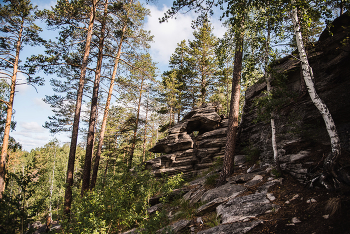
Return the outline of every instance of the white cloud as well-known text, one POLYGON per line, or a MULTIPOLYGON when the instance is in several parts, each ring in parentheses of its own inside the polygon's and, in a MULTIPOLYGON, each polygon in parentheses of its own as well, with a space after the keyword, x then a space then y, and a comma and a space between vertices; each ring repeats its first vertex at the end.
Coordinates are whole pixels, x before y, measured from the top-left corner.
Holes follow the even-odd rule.
POLYGON ((51 9, 51 7, 55 5, 58 2, 55 0, 47 1, 47 0, 45 1, 39 0, 36 0, 32 1, 33 5, 38 5, 38 9, 40 10, 47 9, 51 9))
POLYGON ((15 131, 10 133, 11 136, 15 138, 15 140, 21 144, 23 148, 23 149, 28 151, 35 148, 40 147, 42 147, 52 139, 55 137, 56 138, 63 143, 65 143, 69 141, 69 133, 62 133, 54 135, 50 134, 48 129, 46 129, 41 126, 36 122, 19 122, 17 127, 15 131))
MULTIPOLYGON (((148 20, 145 26, 146 30, 150 30, 152 35, 154 35, 154 43, 151 44, 151 53, 154 60, 161 66, 167 65, 171 55, 175 50, 177 43, 179 43, 183 40, 194 40, 193 33, 194 30, 191 26, 192 21, 197 17, 194 13, 190 12, 183 14, 178 14, 175 19, 170 19, 166 22, 160 24, 158 19, 164 16, 164 12, 169 8, 163 4, 163 9, 159 9, 155 6, 148 6, 151 11, 151 15, 148 20)), ((222 25, 222 22, 215 18, 211 19, 211 23, 214 28, 213 34, 218 37, 222 37, 226 30, 222 25)))
POLYGON ((35 107, 41 107, 42 109, 51 110, 50 105, 46 103, 40 98, 34 98, 33 101, 33 105, 35 105, 35 107))
POLYGON ((24 95, 30 87, 30 85, 27 85, 26 82, 26 77, 23 73, 19 72, 18 71, 17 76, 16 81, 17 79, 16 91, 20 93, 18 94, 24 95))
POLYGON ((162 9, 158 10, 156 6, 149 6, 151 13, 151 17, 148 17, 148 21, 145 26, 146 30, 150 30, 152 35, 154 35, 154 43, 151 44, 152 48, 151 49, 152 56, 154 60, 162 65, 167 64, 178 43, 185 39, 193 38, 192 34, 193 30, 191 27, 191 21, 195 18, 193 14, 178 15, 177 19, 171 19, 167 22, 160 24, 158 18, 161 18, 164 14, 164 13, 168 8, 164 5, 162 9))
POLYGON ((38 133, 43 132, 46 130, 36 122, 22 122, 18 124, 21 126, 19 127, 23 128, 24 132, 29 132, 38 133))

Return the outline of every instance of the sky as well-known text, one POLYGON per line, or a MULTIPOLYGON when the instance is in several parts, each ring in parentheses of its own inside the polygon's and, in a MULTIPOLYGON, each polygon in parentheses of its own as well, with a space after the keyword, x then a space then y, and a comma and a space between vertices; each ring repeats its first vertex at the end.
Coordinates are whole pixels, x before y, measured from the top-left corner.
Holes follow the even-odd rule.
MULTIPOLYGON (((15 112, 13 118, 17 123, 16 129, 10 133, 22 146, 23 149, 29 151, 38 147, 42 147, 51 140, 56 138, 62 143, 66 143, 70 142, 70 133, 50 134, 48 129, 42 127, 48 119, 48 117, 53 115, 50 106, 42 100, 46 95, 53 95, 52 89, 48 82, 53 76, 44 76, 47 85, 34 88, 28 85, 20 85, 16 87, 16 93, 14 101, 14 108, 15 112)), ((151 15, 146 20, 145 29, 150 30, 152 35, 154 35, 154 41, 151 45, 150 53, 154 61, 157 65, 161 73, 168 69, 168 62, 171 55, 174 51, 177 44, 183 40, 193 40, 193 30, 191 27, 191 23, 196 17, 193 13, 181 14, 165 23, 159 24, 158 19, 162 17, 164 13, 172 4, 171 0, 157 0, 144 6, 151 10, 151 15)), ((215 36, 220 37, 224 34, 225 28, 220 25, 223 23, 218 20, 219 14, 216 18, 212 18, 211 23, 214 28, 213 32, 215 36)), ((33 47, 25 47, 20 55, 22 60, 33 54, 43 53, 43 48, 33 47)), ((32 0, 33 5, 37 5, 39 9, 48 9, 56 3, 56 0, 32 0)), ((45 29, 45 25, 38 23, 44 30, 41 35, 44 39, 54 38, 57 33, 45 29)), ((25 81, 25 77, 19 73, 18 76, 19 81, 25 81)))

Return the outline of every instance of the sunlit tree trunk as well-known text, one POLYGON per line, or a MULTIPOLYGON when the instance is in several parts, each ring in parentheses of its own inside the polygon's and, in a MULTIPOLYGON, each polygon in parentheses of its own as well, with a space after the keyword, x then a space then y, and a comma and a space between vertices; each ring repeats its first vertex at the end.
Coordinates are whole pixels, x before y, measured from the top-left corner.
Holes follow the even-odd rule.
POLYGON ((324 167, 326 171, 335 177, 337 177, 335 171, 335 167, 337 159, 341 153, 341 149, 340 140, 336 128, 335 124, 331 115, 325 103, 321 99, 316 92, 315 87, 313 81, 313 74, 312 69, 309 65, 307 56, 303 42, 302 37, 299 20, 297 13, 297 7, 293 5, 295 5, 296 1, 292 0, 293 10, 292 8, 291 16, 293 23, 294 27, 294 31, 296 38, 299 55, 300 59, 302 63, 302 67, 303 75, 308 92, 312 101, 317 108, 321 114, 325 123, 328 134, 330 138, 332 152, 326 158, 324 162, 324 167))
MULTIPOLYGON (((269 60, 270 42, 270 23, 268 19, 266 44, 265 53, 265 78, 267 86, 267 95, 271 95, 272 88, 271 87, 271 76, 268 72, 267 69, 269 60)), ((271 126, 271 132, 272 136, 271 138, 272 142, 273 154, 274 161, 276 170, 281 174, 281 170, 278 157, 278 152, 276 140, 276 132, 275 121, 274 117, 275 115, 274 111, 272 111, 270 120, 271 126)))
POLYGON ((233 174, 234 170, 234 157, 236 141, 236 136, 238 125, 239 108, 240 94, 240 84, 242 67, 243 51, 244 33, 243 29, 236 33, 236 43, 235 54, 233 75, 232 84, 232 93, 231 97, 229 118, 228 125, 227 138, 226 142, 224 159, 223 168, 222 172, 221 172, 218 184, 222 184, 226 182, 227 177, 233 174))
POLYGON ((18 39, 16 43, 16 53, 15 60, 13 64, 13 71, 11 79, 11 84, 10 89, 11 87, 9 101, 4 103, 7 105, 7 114, 5 126, 4 133, 2 148, 0 166, 0 198, 2 198, 2 194, 5 189, 6 164, 6 160, 8 149, 9 140, 9 136, 11 125, 13 106, 15 91, 17 75, 18 70, 19 56, 21 48, 22 40, 22 35, 24 27, 24 20, 22 20, 20 28, 18 35, 18 39))
POLYGON ((228 71, 229 67, 227 63, 227 70, 224 71, 224 73, 226 81, 226 106, 227 104, 226 113, 227 118, 229 115, 230 102, 229 95, 229 82, 228 71))
POLYGON ((137 133, 139 121, 140 112, 141 108, 142 94, 143 92, 144 76, 142 75, 140 87, 139 97, 138 106, 137 114, 135 123, 133 136, 131 149, 130 150, 129 162, 128 167, 130 168, 132 167, 132 163, 134 154, 134 152, 136 145, 137 133))
POLYGON ((74 170, 74 166, 76 151, 78 135, 81 110, 83 92, 85 80, 85 76, 88 63, 88 59, 90 51, 90 47, 92 36, 93 28, 95 17, 96 8, 97 0, 93 0, 91 10, 89 21, 89 25, 88 27, 84 54, 81 67, 81 71, 77 93, 77 97, 74 117, 70 149, 68 163, 66 183, 65 200, 64 207, 65 205, 65 214, 69 215, 72 201, 72 190, 74 170))
POLYGON ((109 89, 106 103, 105 105, 104 114, 101 127, 101 131, 97 149, 95 159, 92 176, 90 187, 90 190, 94 188, 96 184, 97 176, 102 149, 105 132, 106 128, 110 105, 111 99, 112 97, 115 80, 118 69, 119 62, 122 51, 122 47, 124 40, 123 40, 125 32, 127 28, 127 24, 125 24, 122 30, 121 39, 118 46, 118 49, 116 57, 114 61, 114 66, 109 89))
POLYGON ((49 214, 47 225, 47 229, 48 229, 51 223, 52 219, 52 198, 53 190, 55 175, 56 158, 56 145, 54 145, 55 149, 54 156, 54 161, 52 173, 51 184, 50 189, 49 206, 49 214))
POLYGON ((143 163, 145 160, 145 154, 146 148, 147 132, 147 128, 148 112, 149 102, 149 98, 147 98, 146 111, 145 121, 144 134, 143 149, 143 154, 142 152, 143 159, 143 163))
POLYGON ((93 148, 95 135, 95 128, 97 115, 98 101, 99 87, 101 75, 102 62, 103 58, 104 38, 105 38, 106 20, 108 11, 108 0, 106 0, 104 7, 104 13, 103 18, 101 24, 101 29, 99 41, 98 52, 97 64, 95 73, 95 77, 93 89, 93 94, 91 103, 91 107, 88 132, 85 159, 84 167, 83 172, 83 178, 81 191, 81 195, 83 195, 85 191, 89 189, 91 169, 91 160, 93 152, 93 148))

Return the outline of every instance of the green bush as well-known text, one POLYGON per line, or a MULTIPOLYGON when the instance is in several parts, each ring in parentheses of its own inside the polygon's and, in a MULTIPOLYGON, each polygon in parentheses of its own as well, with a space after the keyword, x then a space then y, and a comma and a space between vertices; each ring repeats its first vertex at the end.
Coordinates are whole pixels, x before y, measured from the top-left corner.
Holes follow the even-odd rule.
POLYGON ((119 233, 136 227, 148 230, 152 230, 160 224, 167 223, 163 213, 159 213, 154 217, 150 218, 147 212, 149 198, 160 193, 167 195, 181 184, 183 180, 181 175, 175 176, 161 180, 156 180, 151 172, 138 170, 131 172, 125 172, 108 178, 108 184, 103 187, 97 187, 92 191, 86 193, 84 197, 80 197, 78 190, 74 191, 75 196, 71 212, 71 217, 69 221, 65 221, 63 226, 65 232, 70 233, 119 233))
POLYGON ((212 187, 216 185, 217 179, 219 178, 219 174, 213 174, 209 176, 208 176, 205 181, 204 185, 208 187, 212 187))

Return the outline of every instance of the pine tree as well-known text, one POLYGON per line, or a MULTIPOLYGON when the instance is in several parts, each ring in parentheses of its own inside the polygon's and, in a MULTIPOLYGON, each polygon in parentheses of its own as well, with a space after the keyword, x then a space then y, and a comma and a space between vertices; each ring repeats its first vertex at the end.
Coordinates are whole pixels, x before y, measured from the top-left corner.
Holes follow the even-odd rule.
POLYGON ((28 82, 37 82, 42 85, 42 80, 32 78, 33 71, 31 70, 27 72, 20 70, 20 52, 24 44, 35 45, 44 42, 39 36, 41 28, 34 24, 34 20, 33 11, 36 9, 32 5, 29 0, 13 0, 15 1, 4 0, 5 4, 0 6, 0 14, 2 23, 0 29, 5 35, 1 38, 1 49, 0 56, 1 75, 10 81, 10 91, 8 96, 8 100, 0 100, 1 102, 5 104, 7 109, 6 120, 3 137, 0 164, 0 198, 5 188, 6 160, 10 137, 9 135, 11 127, 14 99, 17 82, 17 77, 18 71, 28 75, 28 82))
POLYGON ((215 51, 218 41, 218 40, 212 33, 212 28, 210 23, 206 19, 198 30, 193 33, 195 39, 189 42, 190 48, 190 54, 193 59, 194 65, 193 67, 196 74, 195 82, 196 86, 196 90, 198 90, 197 96, 196 98, 198 103, 203 104, 209 101, 209 98, 213 89, 213 85, 216 81, 215 73, 218 69, 218 63, 216 57, 215 51))
POLYGON ((95 77, 93 89, 93 94, 91 100, 91 106, 89 123, 88 130, 86 149, 85 160, 83 172, 83 177, 82 181, 81 194, 83 195, 85 191, 89 189, 90 180, 91 164, 91 160, 93 152, 93 148, 95 131, 95 127, 97 116, 98 99, 99 95, 99 89, 101 77, 101 73, 103 56, 104 43, 107 20, 108 12, 108 0, 105 0, 103 13, 100 20, 100 24, 101 30, 99 34, 98 51, 97 62, 95 72, 95 77))
POLYGON ((152 37, 149 32, 145 31, 143 28, 145 18, 150 12, 142 6, 139 2, 134 3, 132 0, 126 1, 114 1, 111 10, 116 11, 112 13, 114 22, 111 26, 116 28, 110 28, 113 33, 111 43, 106 49, 106 56, 110 57, 113 61, 113 69, 106 103, 102 122, 100 135, 97 148, 90 187, 92 189, 96 185, 97 174, 99 166, 99 162, 102 150, 105 128, 106 130, 107 119, 115 81, 120 64, 132 68, 135 61, 140 57, 140 53, 149 47, 149 42, 152 41, 152 37), (118 43, 115 48, 114 43, 118 43))
POLYGON ((183 40, 179 43, 178 43, 176 48, 170 59, 169 64, 171 71, 163 73, 167 76, 171 73, 175 71, 177 76, 177 82, 179 85, 178 89, 179 93, 177 98, 178 102, 178 109, 176 110, 178 113, 178 122, 180 117, 184 115, 184 112, 189 111, 194 108, 195 104, 196 95, 195 90, 195 86, 194 81, 196 74, 195 70, 193 69, 194 63, 194 58, 190 54, 190 49, 187 44, 185 40, 183 40))
MULTIPOLYGON (((59 0, 56 5, 51 11, 47 10, 41 11, 41 16, 45 18, 48 25, 54 29, 61 28, 58 44, 52 42, 47 45, 47 52, 48 56, 41 56, 33 57, 32 61, 48 63, 48 66, 42 68, 49 73, 54 72, 61 73, 71 72, 69 68, 73 68, 75 75, 79 72, 79 78, 78 87, 76 93, 76 99, 72 98, 75 102, 71 141, 67 172, 65 199, 65 214, 69 215, 72 201, 72 191, 75 157, 76 153, 79 127, 84 88, 86 81, 86 73, 88 69, 89 57, 97 8, 98 0, 72 1, 59 0), (74 44, 79 52, 71 53, 70 48, 74 44), (84 43, 73 43, 78 38, 83 39, 84 43), (52 71, 48 70, 51 68, 56 68, 52 71), (59 51, 56 49, 62 49, 59 51)), ((64 89, 67 87, 58 87, 64 89)))

